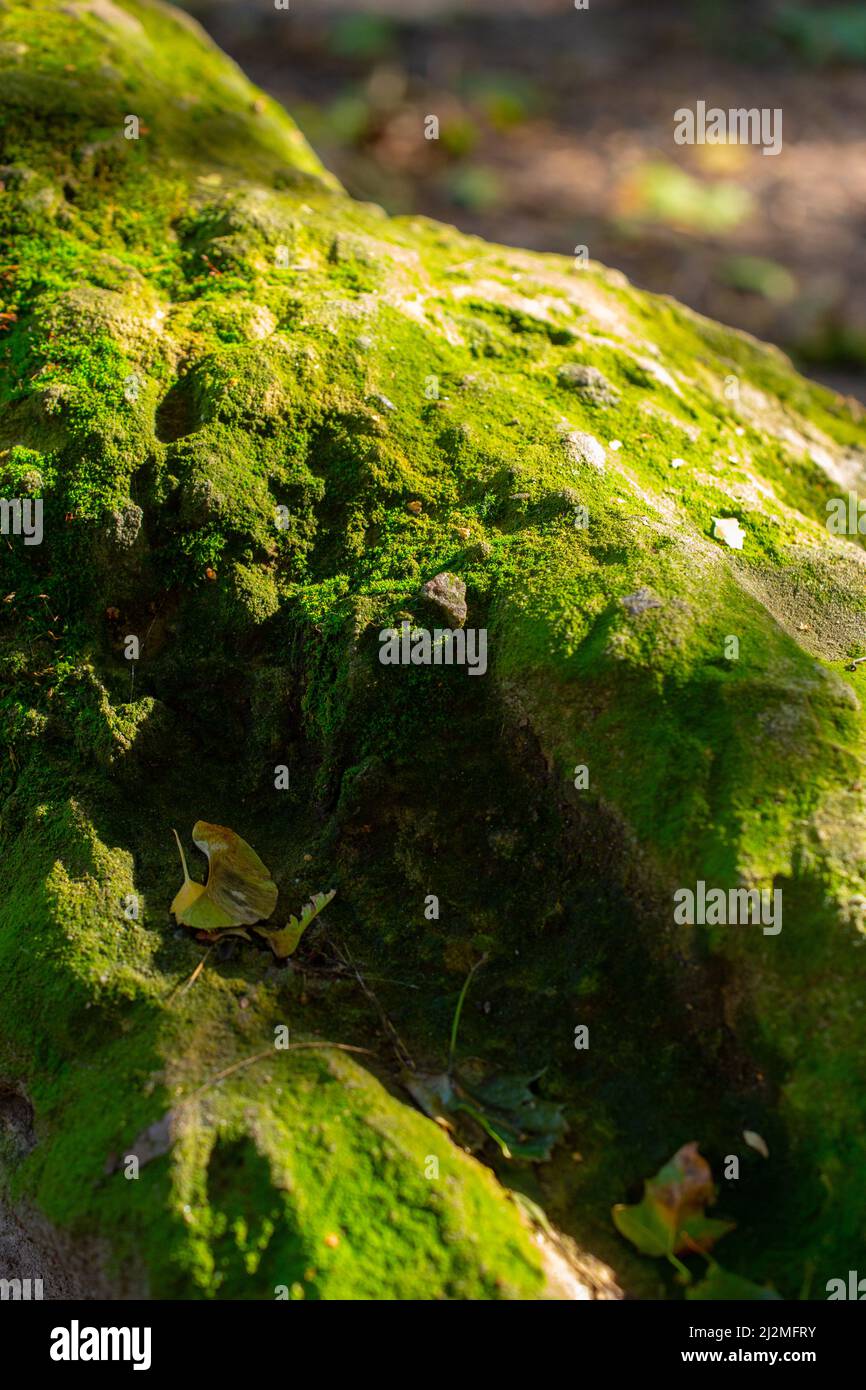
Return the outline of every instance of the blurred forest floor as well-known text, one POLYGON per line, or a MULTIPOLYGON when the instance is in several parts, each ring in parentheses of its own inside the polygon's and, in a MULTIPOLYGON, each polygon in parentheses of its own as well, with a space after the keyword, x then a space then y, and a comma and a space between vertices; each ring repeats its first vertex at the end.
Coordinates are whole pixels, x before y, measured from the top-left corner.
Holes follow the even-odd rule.
POLYGON ((866 400, 866 3, 817 5, 797 0, 592 0, 589 11, 576 11, 571 0, 291 0, 290 11, 276 11, 272 0, 187 0, 186 6, 255 80, 291 111, 322 158, 355 197, 380 202, 392 213, 421 212, 496 241, 571 255, 578 245, 648 289, 671 294, 702 312, 781 344, 807 372, 866 400), (784 146, 779 156, 766 156, 754 146, 677 146, 673 139, 675 111, 702 99, 710 106, 782 108, 784 146), (433 113, 440 120, 440 139, 424 139, 424 118, 433 113))

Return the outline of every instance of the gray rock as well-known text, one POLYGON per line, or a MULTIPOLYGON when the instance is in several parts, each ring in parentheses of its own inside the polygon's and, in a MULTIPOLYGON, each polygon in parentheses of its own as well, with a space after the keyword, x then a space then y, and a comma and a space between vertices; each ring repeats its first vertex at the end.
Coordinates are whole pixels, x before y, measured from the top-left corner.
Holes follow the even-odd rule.
POLYGON ((424 598, 436 608, 449 620, 449 624, 453 629, 462 627, 467 617, 466 590, 465 582, 451 572, 441 572, 423 586, 422 593, 424 598))
POLYGON ((618 402, 619 394, 609 382, 602 372, 591 366, 569 363, 561 367, 556 374, 559 385, 576 390, 587 402, 598 405, 612 405, 618 402))
POLYGON ((642 587, 634 593, 621 598, 620 601, 630 614, 635 616, 639 615, 650 609, 663 607, 662 601, 658 598, 646 587, 642 587))
POLYGON ((180 514, 184 524, 201 525, 214 518, 219 518, 225 511, 226 503, 224 495, 214 484, 210 478, 203 478, 199 476, 192 479, 181 491, 180 506, 180 514))
POLYGON ((564 442, 567 454, 573 463, 590 466, 599 472, 604 472, 606 457, 605 449, 593 435, 578 431, 572 431, 564 434, 564 442))
POLYGON ((105 537, 110 546, 123 550, 128 550, 135 544, 141 529, 143 518, 143 511, 137 504, 130 502, 121 509, 109 511, 103 530, 105 537))

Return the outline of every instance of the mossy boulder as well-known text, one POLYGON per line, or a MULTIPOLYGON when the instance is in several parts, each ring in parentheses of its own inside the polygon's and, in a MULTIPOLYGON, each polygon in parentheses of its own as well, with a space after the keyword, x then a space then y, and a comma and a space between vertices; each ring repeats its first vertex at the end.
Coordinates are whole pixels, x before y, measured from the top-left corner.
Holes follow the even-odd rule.
POLYGON ((604 267, 492 246, 420 218, 394 219, 346 197, 282 110, 250 84, 187 18, 154 0, 7 0, 0 8, 0 495, 43 502, 43 544, 3 536, 0 634, 0 1176, 6 1209, 100 1247, 92 1287, 178 1297, 521 1298, 571 1294, 680 1296, 667 1271, 628 1248, 609 1217, 683 1143, 699 1141, 720 1182, 728 1267, 789 1297, 815 1296, 856 1261, 864 1240, 866 795, 862 698, 866 561, 860 539, 827 530, 827 501, 865 486, 866 438, 860 407, 800 378, 782 353, 632 286, 604 267), (171 833, 203 819, 232 827, 255 847, 279 884, 278 925, 318 889, 338 892, 287 968, 244 941, 204 948, 167 911, 181 880, 171 833), (413 1078, 443 1072, 453 1012, 467 972, 484 955, 462 1016, 459 1050, 503 1074, 530 1076, 537 1101, 559 1106, 569 1131, 546 1162, 524 1162, 413 1107, 413 1078), (467 628, 488 634, 483 679, 459 664, 384 665, 379 634, 431 624, 431 582, 444 577, 467 628), (782 890, 783 930, 675 923, 673 893, 697 885, 782 890), (718 519, 737 520, 743 548, 726 545, 718 519), (744 1129, 764 1137, 769 1159, 742 1141, 744 1129), (721 1181, 728 1155, 740 1156, 740 1178, 721 1181))

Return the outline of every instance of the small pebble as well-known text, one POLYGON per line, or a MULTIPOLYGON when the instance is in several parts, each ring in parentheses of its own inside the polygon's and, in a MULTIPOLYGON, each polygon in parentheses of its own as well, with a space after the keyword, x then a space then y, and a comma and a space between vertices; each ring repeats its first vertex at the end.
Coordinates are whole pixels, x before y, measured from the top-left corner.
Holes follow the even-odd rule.
POLYGON ((745 1129, 742 1134, 746 1144, 761 1154, 765 1159, 770 1157, 768 1147, 764 1139, 759 1133, 745 1129))
POLYGON ((732 517, 719 518, 713 517, 713 534, 714 538, 721 540, 731 548, 742 550, 745 536, 745 532, 741 527, 737 519, 732 517))
POLYGON ((587 465, 599 472, 603 472, 605 464, 605 450, 598 440, 591 434, 579 431, 572 431, 564 433, 564 442, 567 454, 572 462, 579 465, 587 465))

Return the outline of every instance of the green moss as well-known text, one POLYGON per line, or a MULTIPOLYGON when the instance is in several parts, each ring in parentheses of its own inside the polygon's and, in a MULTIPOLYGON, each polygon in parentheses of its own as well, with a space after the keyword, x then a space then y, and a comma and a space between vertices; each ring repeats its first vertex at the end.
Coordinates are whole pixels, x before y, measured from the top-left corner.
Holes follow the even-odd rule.
POLYGON ((132 0, 92 10, 13 0, 2 8, 1 192, 0 479, 4 493, 44 499, 44 545, 4 538, 0 794, 0 1069, 27 1080, 40 1142, 3 1180, 59 1223, 102 1233, 118 1262, 138 1263, 153 1294, 189 1297, 373 1297, 530 1297, 541 1293, 540 1255, 506 1190, 517 1185, 640 1294, 676 1294, 618 1241, 608 1208, 691 1137, 720 1165, 748 1126, 767 1136, 773 1160, 723 1193, 739 1224, 728 1263, 792 1297, 847 1268, 862 1225, 862 942, 856 898, 864 892, 861 673, 844 667, 862 648, 863 546, 827 533, 825 504, 860 478, 865 434, 857 410, 797 376, 781 353, 629 286, 613 271, 491 246, 421 219, 394 219, 344 198, 285 115, 168 7, 132 0), (549 1165, 483 1167, 413 1109, 375 1007, 334 951, 357 960, 419 1067, 439 1068, 464 971, 484 952, 491 961, 464 1023, 466 1049, 509 1071, 533 1065, 572 1129, 549 1165), (312 892, 336 885, 339 895, 291 970, 278 972, 265 948, 219 949, 187 990, 203 950, 167 914, 179 881, 171 836, 202 817, 235 827, 272 868, 287 915, 312 892), (465 580, 470 626, 489 628, 489 673, 379 664, 378 630, 422 617, 421 586, 444 569, 465 580), (697 881, 784 887, 784 931, 673 927, 671 893, 697 881), (175 1146, 129 1181, 115 1162, 171 1107, 179 1114, 175 1146), (209 1080, 267 1048, 279 1023, 299 1038, 365 1046, 371 1055, 297 1051, 209 1080), (714 518, 729 516, 746 532, 742 553, 713 537, 714 518), (581 390, 568 365, 601 371, 611 391, 581 390), (581 453, 586 433, 606 447, 603 471, 581 453), (576 1019, 592 1025, 590 1053, 572 1048, 576 1019), (124 654, 128 634, 141 642, 135 669, 124 654), (576 792, 573 768, 584 763, 590 788, 576 792), (123 136, 129 113, 142 122, 137 141, 123 136))

